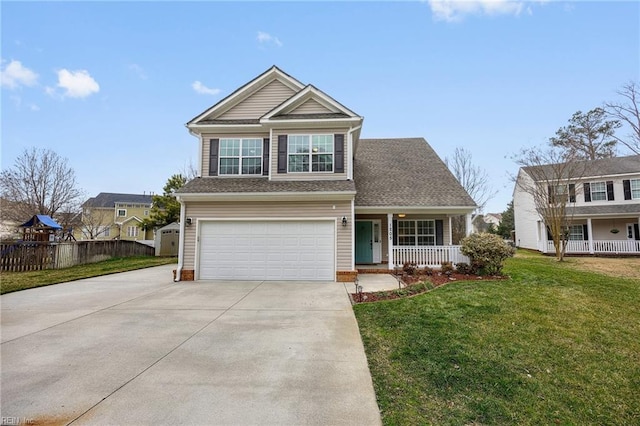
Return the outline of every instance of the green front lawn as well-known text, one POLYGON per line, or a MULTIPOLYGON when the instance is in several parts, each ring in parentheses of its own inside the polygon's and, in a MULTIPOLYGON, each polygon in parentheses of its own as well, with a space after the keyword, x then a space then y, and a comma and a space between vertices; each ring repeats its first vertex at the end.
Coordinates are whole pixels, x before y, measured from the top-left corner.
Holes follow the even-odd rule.
POLYGON ((24 272, 3 272, 0 277, 0 294, 75 280, 103 275, 168 264, 176 263, 176 258, 142 256, 140 257, 114 258, 96 263, 76 266, 57 270, 47 270, 24 272))
POLYGON ((384 425, 427 424, 571 424, 640 424, 640 281, 575 270, 571 263, 559 264, 551 258, 528 254, 509 259, 505 271, 512 280, 489 282, 457 282, 413 298, 354 306, 365 346, 384 425))

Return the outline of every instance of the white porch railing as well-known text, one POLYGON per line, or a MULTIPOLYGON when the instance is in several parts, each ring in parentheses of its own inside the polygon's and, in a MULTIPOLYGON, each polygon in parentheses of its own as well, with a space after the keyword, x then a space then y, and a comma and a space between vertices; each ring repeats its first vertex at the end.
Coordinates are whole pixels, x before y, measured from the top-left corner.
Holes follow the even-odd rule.
POLYGON ((463 262, 469 263, 469 259, 460 252, 460 246, 392 246, 393 258, 393 265, 400 266, 407 262, 416 264, 421 267, 440 267, 443 262, 452 262, 453 264, 463 262))
MULTIPOLYGON (((640 241, 634 240, 593 240, 593 254, 640 254, 640 241)), ((566 252, 567 254, 590 253, 589 246, 589 241, 568 241, 566 252)), ((547 242, 546 252, 551 253, 555 252, 554 246, 552 241, 547 242)))

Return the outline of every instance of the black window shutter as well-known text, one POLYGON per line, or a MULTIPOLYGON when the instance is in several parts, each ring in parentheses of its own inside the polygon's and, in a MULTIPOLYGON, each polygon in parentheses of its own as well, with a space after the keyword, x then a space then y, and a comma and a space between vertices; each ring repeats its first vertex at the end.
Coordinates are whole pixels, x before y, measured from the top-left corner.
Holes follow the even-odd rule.
POLYGON ((607 200, 609 201, 613 201, 614 199, 614 192, 613 181, 608 181, 606 182, 607 192, 607 200))
POLYGON ((344 134, 335 134, 334 137, 334 173, 344 173, 344 134))
POLYGON ((546 227, 547 233, 547 240, 550 241, 554 241, 553 235, 549 226, 546 227))
POLYGON ((548 200, 549 204, 553 204, 553 199, 552 186, 550 185, 548 185, 548 200))
POLYGON ((397 220, 393 219, 392 222, 393 242, 392 240, 393 246, 397 246, 398 244, 398 225, 397 220))
POLYGON ((588 226, 589 225, 585 224, 583 226, 583 238, 585 241, 589 239, 588 234, 588 226))
POLYGON ((626 200, 630 200, 632 199, 631 194, 631 189, 630 180, 623 180, 624 195, 624 199, 626 200))
POLYGON ((270 156, 269 147, 269 143, 270 139, 268 138, 264 138, 263 141, 263 153, 262 170, 262 174, 266 177, 269 173, 269 160, 270 156))
POLYGON ((287 139, 288 141, 287 135, 278 135, 278 173, 287 173, 287 139))
POLYGON ((575 184, 569 184, 569 202, 576 202, 576 197, 575 184))
POLYGON ((436 245, 442 245, 444 244, 443 239, 443 220, 435 220, 436 241, 436 245))
POLYGON ((635 223, 637 224, 632 225, 634 226, 635 234, 635 240, 640 240, 640 228, 639 224, 635 223))
POLYGON ((585 202, 591 202, 590 185, 590 183, 584 183, 584 194, 585 202))
POLYGON ((209 170, 209 176, 218 176, 218 157, 219 143, 219 139, 211 139, 210 142, 209 170))

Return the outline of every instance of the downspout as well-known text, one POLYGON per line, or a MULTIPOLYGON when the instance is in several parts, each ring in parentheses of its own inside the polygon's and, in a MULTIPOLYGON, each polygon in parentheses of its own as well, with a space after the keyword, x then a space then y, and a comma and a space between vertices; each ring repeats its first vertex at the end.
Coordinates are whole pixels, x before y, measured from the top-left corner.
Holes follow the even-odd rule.
POLYGON ((178 261, 178 265, 176 271, 176 275, 174 281, 177 282, 181 281, 181 273, 183 268, 184 258, 184 245, 185 235, 186 209, 183 201, 178 198, 181 206, 180 215, 180 225, 179 244, 178 261))
POLYGON ((354 157, 353 146, 353 132, 357 131, 357 130, 361 129, 362 125, 360 125, 354 128, 350 128, 347 134, 348 136, 347 140, 348 144, 348 152, 349 156, 347 166, 348 164, 347 175, 347 180, 353 180, 353 161, 354 157))
POLYGON ((203 159, 202 156, 203 148, 203 144, 204 142, 201 134, 196 133, 186 125, 185 126, 187 127, 190 134, 195 137, 199 139, 198 161, 197 170, 198 168, 198 177, 202 176, 202 163, 203 159))

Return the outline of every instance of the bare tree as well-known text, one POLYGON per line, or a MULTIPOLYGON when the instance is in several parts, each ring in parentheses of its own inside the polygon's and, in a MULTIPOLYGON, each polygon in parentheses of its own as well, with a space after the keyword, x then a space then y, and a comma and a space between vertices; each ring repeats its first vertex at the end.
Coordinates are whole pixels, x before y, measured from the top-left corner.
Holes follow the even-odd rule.
POLYGON ((603 108, 596 108, 586 113, 579 111, 575 112, 569 121, 569 125, 560 128, 556 133, 555 137, 550 138, 551 145, 569 151, 571 156, 583 159, 592 160, 600 158, 615 157, 617 140, 614 136, 617 128, 621 127, 621 123, 617 120, 606 120, 607 114, 603 108))
MULTIPOLYGON (((471 152, 461 147, 457 147, 451 160, 445 157, 445 163, 459 182, 475 202, 478 207, 475 214, 481 213, 489 200, 498 192, 491 188, 489 178, 486 172, 481 168, 473 164, 471 152)), ((466 235, 465 231, 466 223, 464 216, 452 217, 452 237, 454 242, 458 242, 466 235)))
POLYGON ((538 214, 542 219, 553 241, 557 261, 563 261, 569 237, 569 229, 573 222, 573 210, 572 205, 576 200, 576 195, 583 188, 582 181, 588 162, 580 160, 574 152, 561 150, 551 147, 546 149, 542 148, 525 149, 514 159, 521 168, 516 180, 516 186, 532 198, 535 208, 535 212, 526 212, 525 214, 538 214))
POLYGON ((613 118, 629 126, 631 131, 625 139, 614 135, 614 138, 631 150, 634 154, 640 154, 640 84, 636 82, 632 81, 622 86, 623 87, 617 93, 625 99, 620 102, 611 102, 605 103, 605 108, 608 115, 613 118))
POLYGON ((0 190, 2 197, 14 204, 15 208, 7 214, 16 220, 23 220, 35 214, 40 214, 53 216, 58 212, 75 210, 82 194, 77 184, 74 170, 69 166, 66 158, 61 157, 52 150, 31 148, 25 150, 15 161, 14 166, 10 169, 2 171, 0 175, 0 190))
POLYGON ((93 208, 85 203, 85 207, 83 209, 81 221, 81 231, 84 237, 90 240, 97 239, 99 236, 104 235, 111 225, 111 219, 113 216, 113 212, 107 209, 97 208, 93 208))

